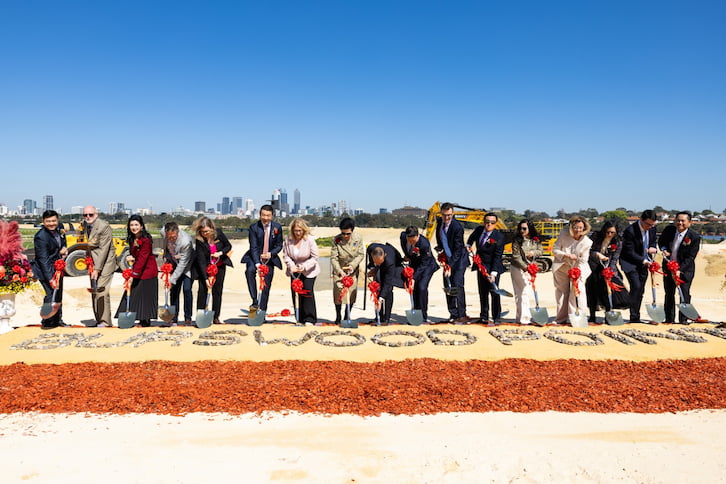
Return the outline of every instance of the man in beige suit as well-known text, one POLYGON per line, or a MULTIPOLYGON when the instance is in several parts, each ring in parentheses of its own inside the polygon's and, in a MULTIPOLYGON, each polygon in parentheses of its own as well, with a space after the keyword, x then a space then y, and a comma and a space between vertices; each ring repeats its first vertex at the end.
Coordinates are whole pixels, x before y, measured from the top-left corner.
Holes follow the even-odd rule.
MULTIPOLYGON (((364 245, 360 236, 354 232, 355 224, 352 219, 346 217, 340 221, 339 227, 341 231, 340 235, 336 236, 332 245, 330 258, 332 275, 334 280, 334 289, 333 294, 336 313, 336 323, 341 323, 341 306, 346 303, 340 299, 343 288, 342 279, 346 276, 351 276, 354 281, 353 285, 348 291, 350 308, 356 302, 359 268, 364 258, 364 245)), ((342 315, 347 320, 349 315, 342 315)))
POLYGON ((96 322, 95 326, 108 327, 112 326, 110 299, 110 285, 117 266, 113 244, 113 236, 112 229, 108 223, 98 218, 97 209, 93 206, 86 206, 83 210, 83 230, 88 242, 87 256, 92 256, 94 269, 89 278, 96 283, 98 291, 92 292, 92 303, 96 322))

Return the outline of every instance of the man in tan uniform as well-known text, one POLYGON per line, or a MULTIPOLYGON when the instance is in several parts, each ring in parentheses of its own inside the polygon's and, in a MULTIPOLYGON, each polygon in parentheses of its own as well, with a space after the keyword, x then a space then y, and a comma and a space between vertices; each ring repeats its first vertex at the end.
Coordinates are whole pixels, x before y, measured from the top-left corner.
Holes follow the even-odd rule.
MULTIPOLYGON (((334 289, 333 294, 336 311, 336 323, 341 323, 341 305, 345 304, 345 300, 341 301, 341 296, 343 288, 342 279, 348 275, 352 277, 354 281, 353 286, 348 289, 348 300, 351 307, 355 303, 357 291, 359 269, 359 265, 363 262, 364 256, 364 247, 360 235, 354 233, 355 224, 352 219, 346 217, 340 221, 339 227, 341 231, 340 235, 336 236, 331 247, 331 269, 334 282, 334 289)), ((350 315, 344 315, 347 319, 350 315)))
POLYGON ((86 206, 83 210, 83 230, 88 242, 87 256, 92 256, 94 269, 90 276, 91 282, 95 280, 99 291, 92 292, 92 303, 96 322, 95 326, 108 327, 112 326, 110 299, 110 285, 117 266, 113 244, 113 236, 112 229, 108 223, 98 218, 98 210, 93 206, 86 206))

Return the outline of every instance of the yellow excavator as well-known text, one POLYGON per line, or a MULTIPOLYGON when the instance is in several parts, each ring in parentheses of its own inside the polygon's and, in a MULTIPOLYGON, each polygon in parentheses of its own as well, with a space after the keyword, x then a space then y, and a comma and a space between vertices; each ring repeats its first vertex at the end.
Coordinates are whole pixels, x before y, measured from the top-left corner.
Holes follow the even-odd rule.
MULTIPOLYGON (((87 267, 85 259, 88 245, 86 238, 82 230, 75 231, 73 224, 70 224, 66 233, 66 240, 68 251, 68 255, 66 259, 66 274, 72 277, 87 275, 87 267)), ((119 268, 123 270, 129 267, 126 257, 129 253, 129 249, 125 239, 118 237, 113 237, 113 247, 119 268)))
MULTIPOLYGON (((541 222, 533 222, 539 234, 543 249, 543 255, 535 260, 542 273, 551 270, 553 259, 552 250, 555 240, 566 223, 561 222, 541 222)), ((476 225, 483 223, 487 210, 460 206, 454 204, 454 218, 463 224, 465 228, 472 228, 476 225)), ((440 202, 436 201, 428 211, 423 233, 435 246, 435 231, 436 221, 440 214, 440 202)), ((495 228, 505 235, 505 245, 503 259, 504 264, 508 267, 511 261, 512 251, 512 241, 515 234, 513 230, 509 229, 500 218, 495 228)))

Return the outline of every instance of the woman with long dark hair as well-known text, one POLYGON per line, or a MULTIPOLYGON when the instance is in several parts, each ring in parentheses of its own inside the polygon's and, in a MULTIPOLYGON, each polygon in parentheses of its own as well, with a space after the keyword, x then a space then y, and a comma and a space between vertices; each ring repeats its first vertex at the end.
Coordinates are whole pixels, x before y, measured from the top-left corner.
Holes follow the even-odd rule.
POLYGON ((129 308, 126 307, 127 297, 122 297, 116 315, 117 319, 121 312, 134 312, 142 327, 150 327, 150 320, 157 318, 158 302, 158 266, 153 253, 152 236, 147 232, 142 216, 134 214, 129 219, 127 223, 127 242, 130 248, 130 254, 127 258, 127 262, 131 265, 131 275, 132 279, 130 295, 129 308))
POLYGON ((528 269, 529 264, 533 263, 542 253, 542 246, 534 224, 529 219, 524 219, 519 222, 517 230, 512 243, 512 255, 510 271, 514 292, 516 310, 515 323, 520 324, 531 324, 530 305, 530 298, 533 294, 531 279, 528 269))
MULTIPOLYGON (((622 248, 622 240, 619 234, 618 226, 613 221, 606 221, 600 229, 591 236, 593 242, 590 250, 589 263, 592 273, 586 283, 587 302, 589 309, 589 322, 596 323, 596 312, 600 307, 609 312, 612 308, 609 301, 606 281, 601 272, 608 266, 614 273, 613 281, 622 287, 622 276, 617 268, 622 248)), ((614 305, 622 307, 622 301, 630 299, 625 288, 618 291, 613 292, 614 305), (621 302, 616 305, 616 301, 621 302)))

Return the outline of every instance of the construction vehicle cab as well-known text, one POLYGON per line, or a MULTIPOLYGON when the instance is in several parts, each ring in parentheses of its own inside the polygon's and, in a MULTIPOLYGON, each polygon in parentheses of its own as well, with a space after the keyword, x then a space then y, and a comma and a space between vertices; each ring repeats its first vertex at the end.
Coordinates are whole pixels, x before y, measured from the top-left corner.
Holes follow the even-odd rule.
MULTIPOLYGON (((541 272, 546 272, 552 269, 553 258, 552 250, 556 239, 565 223, 561 222, 533 222, 539 234, 544 254, 535 260, 541 272)), ((454 204, 454 218, 463 224, 465 228, 470 228, 483 223, 485 215, 489 210, 465 207, 454 204)), ((505 225, 500 217, 495 228, 505 235, 505 243, 503 261, 506 267, 510 266, 512 254, 512 241, 516 232, 505 225)), ((435 235, 436 220, 440 215, 440 202, 436 201, 428 211, 423 233, 431 241, 435 235)))

